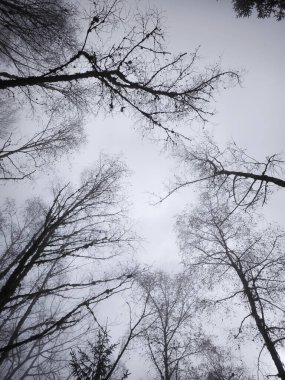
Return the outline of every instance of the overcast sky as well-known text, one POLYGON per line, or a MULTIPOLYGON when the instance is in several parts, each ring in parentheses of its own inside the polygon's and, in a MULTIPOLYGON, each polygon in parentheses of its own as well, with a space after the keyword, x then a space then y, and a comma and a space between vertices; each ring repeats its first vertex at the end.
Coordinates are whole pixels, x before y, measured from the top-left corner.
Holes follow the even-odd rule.
MULTIPOLYGON (((192 51, 200 45, 201 67, 221 60, 224 69, 239 69, 244 71, 241 87, 231 88, 221 92, 216 98, 215 108, 216 114, 205 127, 212 132, 221 143, 233 139, 242 147, 246 147, 250 155, 261 159, 270 154, 284 151, 284 124, 283 119, 285 78, 284 71, 285 51, 284 46, 285 22, 277 22, 273 20, 260 20, 253 17, 246 19, 236 19, 230 1, 200 0, 141 0, 140 3, 155 6, 162 10, 167 28, 167 36, 170 50, 176 52, 192 51)), ((163 145, 143 138, 131 120, 116 117, 107 119, 97 118, 88 122, 88 145, 82 150, 81 155, 74 158, 72 165, 72 174, 95 161, 100 151, 110 154, 120 154, 132 172, 129 180, 131 199, 133 203, 132 216, 135 221, 138 232, 145 239, 144 248, 139 254, 141 260, 168 268, 177 268, 172 264, 180 262, 173 232, 174 216, 182 210, 187 202, 194 202, 193 189, 188 189, 175 195, 160 205, 154 207, 150 203, 153 199, 149 193, 163 194, 164 189, 163 185, 173 173, 175 165, 163 150, 163 145)), ((275 201, 270 202, 270 217, 282 220, 283 212, 280 202, 281 198, 277 196, 275 201)))
MULTIPOLYGON (((157 7, 161 10, 166 28, 166 35, 170 52, 192 52, 200 45, 199 51, 201 70, 205 66, 221 61, 222 68, 243 70, 242 85, 223 90, 216 97, 216 101, 213 105, 217 113, 205 126, 221 144, 234 139, 239 146, 247 148, 249 154, 261 160, 269 154, 284 151, 284 124, 283 120, 285 77, 284 73, 285 51, 284 47, 285 21, 277 22, 273 19, 260 20, 254 17, 237 19, 232 8, 231 1, 201 0, 140 0, 139 5, 144 6, 157 7)), ((125 117, 116 115, 115 117, 89 117, 86 124, 87 142, 80 151, 57 165, 55 172, 43 174, 42 182, 39 177, 33 184, 28 183, 13 187, 12 193, 22 197, 24 193, 33 193, 45 192, 54 175, 67 180, 76 180, 83 169, 92 166, 101 152, 111 155, 118 155, 124 160, 131 172, 127 188, 128 198, 132 204, 131 213, 137 231, 145 241, 138 256, 141 261, 168 269, 178 270, 179 257, 173 230, 176 215, 180 213, 187 203, 195 201, 193 189, 185 189, 158 206, 150 205, 155 199, 150 193, 161 195, 165 193, 165 186, 175 171, 175 163, 164 150, 163 144, 142 137, 138 125, 125 117)), ((283 222, 282 196, 281 192, 271 200, 266 211, 270 218, 283 222)), ((188 128, 202 129, 203 125, 196 123, 188 128)))
MULTIPOLYGON (((285 28, 285 21, 279 23, 274 20, 260 20, 253 17, 246 19, 236 19, 230 1, 200 0, 148 0, 149 5, 157 6, 164 12, 167 28, 167 37, 170 43, 170 50, 177 52, 192 51, 200 45, 201 66, 221 60, 224 69, 240 69, 244 71, 241 87, 232 88, 221 92, 215 103, 216 114, 206 126, 222 144, 233 138, 241 147, 247 148, 249 154, 259 159, 277 152, 284 152, 284 128, 285 48, 284 44, 285 28)), ((88 159, 92 156, 92 152, 99 151, 103 146, 105 151, 122 154, 133 174, 131 178, 133 198, 133 215, 137 222, 138 231, 146 240, 143 251, 139 252, 139 258, 144 261, 169 270, 178 270, 179 257, 173 227, 175 215, 181 212, 187 203, 195 201, 193 190, 189 189, 182 191, 155 208, 147 202, 151 199, 147 193, 163 193, 163 184, 173 173, 174 164, 162 151, 161 146, 146 139, 142 140, 139 134, 132 127, 132 122, 125 120, 109 120, 102 122, 97 120, 96 125, 90 126, 90 143, 84 156, 88 159)), ((269 203, 268 207, 264 209, 269 219, 284 223, 284 204, 282 190, 269 203)), ((143 361, 138 360, 132 368, 134 379, 145 370, 143 361)), ((254 353, 254 347, 250 348, 254 353)))
MULTIPOLYGON (((242 86, 222 91, 216 98, 215 108, 216 114, 205 127, 211 131, 221 144, 233 139, 242 147, 247 148, 249 154, 259 159, 271 154, 284 151, 284 99, 285 77, 284 73, 285 55, 284 43, 285 29, 285 21, 279 23, 274 20, 260 20, 253 17, 246 19, 237 19, 233 11, 230 1, 200 0, 149 0, 148 5, 159 7, 164 13, 170 50, 177 52, 192 51, 200 45, 201 67, 220 60, 224 69, 236 69, 243 70, 242 86)), ((133 122, 122 117, 114 119, 110 118, 106 120, 99 118, 88 124, 89 142, 81 157, 75 159, 82 166, 93 161, 101 150, 111 154, 120 154, 132 172, 130 179, 131 189, 129 189, 133 203, 132 214, 138 232, 145 240, 143 247, 138 253, 138 260, 172 271, 179 269, 179 258, 175 234, 173 230, 176 215, 180 213, 187 203, 196 201, 192 188, 182 191, 158 206, 152 206, 150 193, 163 194, 164 185, 174 173, 175 165, 159 143, 154 143, 146 138, 142 139, 137 127, 133 128, 133 122)), ((269 206, 264 209, 269 219, 284 223, 284 203, 281 190, 270 202, 269 206)), ((134 379, 145 370, 143 361, 137 360, 131 368, 134 379)))
MULTIPOLYGON (((205 127, 212 131, 221 144, 233 138, 241 147, 246 147, 250 155, 260 159, 273 153, 284 151, 284 128, 285 50, 284 45, 285 21, 277 22, 273 19, 269 20, 260 20, 253 17, 246 19, 236 19, 230 0, 143 0, 139 2, 160 8, 164 14, 170 51, 178 52, 191 51, 200 45, 201 66, 221 60, 224 69, 244 69, 242 87, 231 88, 221 92, 216 98, 215 108, 216 114, 205 127)), ((57 175, 76 179, 83 168, 91 166, 102 152, 112 155, 120 155, 131 171, 128 191, 129 199, 132 204, 131 213, 137 232, 144 240, 143 246, 137 254, 140 261, 169 270, 178 270, 180 260, 173 227, 176 215, 180 213, 188 202, 195 202, 195 196, 192 189, 182 191, 158 206, 153 206, 149 203, 155 199, 149 193, 163 194, 164 185, 174 173, 175 164, 159 143, 150 141, 147 137, 143 139, 133 121, 122 116, 114 118, 90 117, 87 125, 88 143, 76 154, 64 162, 63 166, 58 166, 57 175)), ((281 192, 272 199, 265 211, 270 219, 284 222, 284 204, 281 192)), ((44 190, 52 175, 38 184, 21 185, 28 189, 32 187, 37 191, 40 186, 44 190)))

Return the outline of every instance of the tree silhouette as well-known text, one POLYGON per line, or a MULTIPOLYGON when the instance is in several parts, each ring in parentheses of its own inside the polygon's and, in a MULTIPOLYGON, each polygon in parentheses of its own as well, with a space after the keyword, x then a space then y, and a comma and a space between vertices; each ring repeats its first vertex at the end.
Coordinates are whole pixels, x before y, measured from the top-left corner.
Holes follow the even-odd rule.
POLYGON ((110 344, 110 339, 106 329, 102 330, 100 329, 98 333, 96 342, 92 343, 88 342, 88 345, 90 353, 87 353, 81 349, 78 350, 78 354, 73 350, 71 353, 71 359, 70 364, 73 377, 77 380, 97 380, 118 379, 122 380, 128 378, 129 374, 128 370, 123 371, 122 375, 116 376, 110 374, 113 368, 113 360, 114 352, 117 347, 117 344, 110 344))
POLYGON ((234 9, 238 17, 248 17, 252 15, 253 10, 256 10, 258 18, 267 18, 273 16, 278 21, 282 20, 285 16, 285 4, 284 0, 233 0, 234 9))
POLYGON ((201 351, 201 346, 203 342, 203 336, 195 322, 195 315, 198 308, 198 304, 195 294, 194 286, 189 279, 189 277, 182 274, 171 276, 161 271, 147 273, 139 277, 138 281, 140 289, 146 300, 146 304, 149 316, 144 320, 145 328, 140 335, 146 348, 147 355, 151 362, 159 379, 164 380, 168 380, 175 379, 180 380, 184 379, 185 368, 192 362, 191 358, 201 351))
MULTIPOLYGON (((220 200, 216 201, 208 193, 202 197, 202 203, 189 214, 182 215, 178 221, 178 228, 180 235, 180 242, 186 265, 194 264, 202 267, 208 284, 224 284, 231 287, 218 302, 239 299, 248 312, 242 320, 236 338, 240 335, 246 322, 252 322, 253 331, 258 335, 263 346, 261 351, 266 348, 274 363, 277 371, 277 376, 285 380, 285 369, 280 356, 280 348, 285 340, 284 317, 285 308, 284 301, 284 285, 285 281, 283 269, 285 265, 284 246, 284 240, 285 234, 281 229, 267 228, 259 231, 257 223, 253 217, 240 212, 230 215, 224 196, 224 202, 220 200)), ((259 216, 258 223, 262 224, 259 216)))
MULTIPOLYGON (((60 53, 60 62, 56 64, 53 60, 45 60, 45 64, 29 68, 29 72, 23 71, 14 65, 14 69, 8 66, 6 71, 0 72, 0 90, 9 100, 12 93, 17 99, 22 95, 33 104, 46 103, 54 110, 58 109, 62 113, 65 108, 73 107, 80 109, 93 108, 95 112, 102 110, 106 112, 130 112, 137 118, 144 120, 149 128, 160 127, 171 136, 173 127, 166 125, 182 118, 197 118, 205 120, 212 112, 207 105, 221 83, 230 78, 238 79, 238 75, 232 71, 222 71, 219 65, 213 65, 195 74, 198 59, 196 51, 187 58, 185 53, 174 56, 169 53, 164 43, 163 29, 159 13, 153 9, 146 13, 138 12, 126 17, 124 2, 116 0, 94 2, 86 32, 74 53, 70 53, 68 58, 58 49, 55 54, 60 53)), ((49 0, 47 7, 57 7, 56 2, 49 0)), ((17 34, 11 29, 11 40, 17 39, 17 34)), ((68 38, 58 30, 59 37, 64 41, 68 38)), ((65 2, 60 2, 58 6, 63 6, 65 2)))
POLYGON ((39 349, 39 357, 43 348, 50 347, 58 336, 60 331, 63 337, 69 331, 76 331, 76 325, 80 324, 82 331, 86 331, 94 308, 98 303, 129 286, 132 279, 132 271, 128 270, 103 274, 98 271, 98 262, 113 260, 120 252, 122 246, 126 248, 132 242, 133 238, 125 225, 126 217, 122 208, 120 189, 120 181, 125 172, 124 166, 118 162, 102 158, 95 169, 82 175, 82 183, 75 189, 69 184, 54 188, 52 204, 47 204, 38 198, 29 201, 22 212, 16 210, 13 202, 8 202, 1 214, 0 233, 2 249, 0 260, 1 264, 0 277, 0 328, 1 332, 0 345, 0 366, 1 378, 9 378, 11 372, 17 368, 22 371, 21 366, 15 360, 10 368, 7 364, 16 356, 28 366, 39 349), (90 269, 86 271, 79 270, 84 265, 90 269), (26 359, 30 351, 30 360, 26 359))
POLYGON ((198 185, 202 191, 206 191, 216 197, 220 195, 227 198, 232 205, 230 213, 238 209, 248 210, 260 205, 264 205, 268 200, 270 195, 275 191, 285 187, 284 173, 285 173, 284 161, 279 154, 273 154, 260 161, 250 156, 245 149, 240 148, 235 142, 228 143, 224 149, 219 147, 212 137, 204 134, 200 140, 181 143, 173 148, 173 155, 179 163, 180 167, 173 179, 167 191, 166 195, 160 197, 159 202, 163 201, 174 193, 183 188, 198 185))
MULTIPOLYGON (((68 2, 64 0, 49 0, 42 2, 31 0, 2 0, 0 7, 0 59, 2 64, 8 64, 13 72, 21 73, 22 75, 43 69, 49 65, 59 63, 65 55, 75 50, 76 46, 76 26, 75 17, 76 9, 68 2)), ((1 75, 8 78, 10 74, 2 72, 1 75)))

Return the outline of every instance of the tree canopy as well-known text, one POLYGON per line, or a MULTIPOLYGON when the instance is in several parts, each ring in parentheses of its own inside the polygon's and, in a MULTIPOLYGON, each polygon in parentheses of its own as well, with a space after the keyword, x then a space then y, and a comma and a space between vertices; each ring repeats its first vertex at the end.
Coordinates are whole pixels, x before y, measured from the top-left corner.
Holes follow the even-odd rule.
MULTIPOLYGON (((208 132, 206 124, 215 111, 213 106, 221 89, 240 83, 239 71, 222 67, 221 62, 203 64, 198 47, 189 53, 169 49, 163 13, 154 7, 126 0, 87 0, 83 2, 64 0, 2 0, 0 6, 0 184, 10 198, 0 202, 0 377, 4 380, 32 378, 42 380, 122 380, 131 377, 130 366, 135 355, 146 362, 143 377, 164 380, 259 380, 260 374, 285 379, 285 369, 282 359, 285 335, 284 274, 284 229, 270 224, 260 215, 276 190, 285 188, 284 161, 277 152, 257 160, 242 146, 234 142, 222 144, 208 132), (90 156, 98 156, 97 160, 78 177, 72 163, 69 170, 56 172, 62 158, 79 150, 90 135, 86 123, 91 114, 101 120, 108 116, 116 129, 117 120, 134 120, 141 135, 165 150, 178 164, 165 194, 158 203, 165 202, 181 189, 195 186, 198 191, 194 206, 187 206, 177 218, 176 229, 182 262, 171 273, 140 263, 141 239, 133 227, 141 224, 129 217, 129 198, 125 193, 129 171, 121 159, 92 151, 90 156), (250 341, 259 352, 249 369, 243 362, 243 349, 250 341), (30 191, 37 195, 29 196, 20 189, 18 181, 30 191), (120 319, 120 330, 116 318, 109 323, 109 316, 120 319), (225 325, 216 317, 222 312, 225 325), (20 195, 12 199, 17 188, 20 195)), ((248 17, 256 13, 259 18, 273 17, 280 22, 285 16, 284 1, 237 1, 232 1, 237 17, 248 17)), ((164 231, 158 240, 166 256, 171 254, 164 231)), ((156 218, 147 221, 151 230, 156 218)), ((151 260, 157 258, 153 250, 151 260)))
POLYGON ((252 15, 253 11, 256 11, 258 18, 267 18, 272 16, 278 21, 282 20, 285 16, 285 4, 284 0, 233 0, 234 9, 238 17, 248 17, 252 15))

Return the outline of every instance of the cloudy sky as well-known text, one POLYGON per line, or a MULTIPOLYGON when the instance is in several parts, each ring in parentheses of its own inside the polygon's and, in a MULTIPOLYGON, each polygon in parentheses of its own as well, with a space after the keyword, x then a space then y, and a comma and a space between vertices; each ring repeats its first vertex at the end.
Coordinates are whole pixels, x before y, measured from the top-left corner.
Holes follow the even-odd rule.
MULTIPOLYGON (((283 119, 285 78, 284 71, 285 52, 284 45, 285 22, 277 22, 273 19, 269 20, 260 20, 253 17, 246 19, 236 19, 230 1, 200 0, 140 0, 141 5, 158 7, 162 12, 167 30, 166 36, 169 43, 169 50, 175 52, 191 52, 200 45, 201 67, 220 61, 224 69, 237 69, 243 71, 241 86, 222 91, 216 98, 215 104, 216 114, 205 127, 213 133, 221 144, 233 138, 240 146, 248 149, 249 154, 259 159, 276 152, 282 152, 284 148, 284 124, 283 119)), ((150 204, 155 200, 150 194, 163 194, 165 190, 164 186, 175 170, 175 163, 163 149, 163 145, 142 137, 137 126, 130 120, 118 116, 114 118, 91 118, 88 124, 88 145, 83 148, 80 155, 74 157, 70 169, 73 175, 84 166, 91 165, 101 151, 110 154, 120 155, 127 164, 132 173, 129 182, 130 199, 133 203, 132 214, 138 233, 144 238, 144 247, 139 254, 139 258, 143 261, 167 268, 175 268, 179 260, 173 229, 174 217, 184 208, 185 204, 196 200, 192 189, 187 189, 178 193, 157 207, 150 204)), ((270 210, 265 210, 271 218, 282 221, 283 211, 280 203, 282 198, 277 196, 270 203, 270 210)), ((203 128, 202 124, 193 126, 198 129, 203 128)))
MULTIPOLYGON (((266 156, 278 152, 284 152, 284 99, 285 77, 284 73, 285 53, 284 45, 285 21, 279 23, 274 20, 260 20, 253 17, 246 19, 236 19, 230 1, 200 0, 141 0, 140 4, 158 7, 162 11, 165 21, 170 50, 174 52, 191 52, 200 45, 201 67, 220 61, 224 69, 235 69, 242 70, 242 85, 222 91, 216 98, 215 107, 216 115, 210 119, 205 128, 213 133, 221 145, 232 139, 239 145, 248 149, 249 154, 261 160, 266 156)), ((155 199, 151 194, 163 194, 167 183, 175 171, 176 164, 163 149, 163 145, 142 137, 137 126, 130 120, 116 117, 106 119, 100 118, 92 119, 88 124, 88 145, 84 147, 80 155, 75 157, 70 168, 73 175, 81 168, 92 163, 101 151, 110 154, 120 155, 127 164, 132 173, 129 179, 129 194, 132 205, 131 214, 137 231, 144 240, 143 245, 137 254, 139 260, 170 271, 178 270, 180 260, 176 243, 176 238, 173 228, 176 215, 182 211, 186 204, 195 202, 195 194, 193 189, 185 189, 157 206, 150 205, 155 199)), ((270 220, 284 223, 284 204, 281 191, 273 197, 264 211, 270 220)), ((145 369, 142 361, 136 360, 132 368, 134 379, 145 369)), ((203 127, 200 123, 191 127, 198 129, 203 127)))
MULTIPOLYGON (((192 51, 200 45, 201 66, 220 61, 225 69, 238 69, 243 71, 242 85, 222 91, 216 98, 215 108, 216 114, 205 127, 212 132, 221 144, 233 139, 242 147, 247 148, 249 154, 261 160, 266 156, 278 152, 284 152, 284 99, 285 77, 284 73, 285 55, 284 37, 285 33, 285 21, 279 23, 274 20, 260 20, 253 17, 246 19, 236 19, 230 1, 200 0, 149 0, 148 5, 159 7, 164 13, 170 50, 177 52, 192 51)), ((149 193, 163 194, 164 190, 163 183, 167 183, 168 179, 175 172, 175 164, 163 150, 163 146, 142 138, 130 120, 118 119, 98 120, 89 125, 90 139, 83 161, 89 161, 100 149, 113 154, 121 154, 133 173, 130 179, 133 208, 132 214, 136 222, 138 232, 145 238, 144 247, 138 254, 140 260, 171 271, 178 269, 179 258, 175 234, 173 230, 176 215, 180 213, 187 203, 196 201, 193 189, 186 189, 154 208, 150 203, 153 199, 149 193)), ((282 190, 271 199, 269 206, 263 209, 269 220, 284 223, 284 205, 282 190)), ((145 369, 142 361, 136 360, 132 368, 134 378, 145 369)), ((195 125, 194 128, 202 128, 202 125, 195 125)))
MULTIPOLYGON (((284 151, 284 124, 283 119, 285 78, 284 71, 285 52, 284 45, 285 22, 277 22, 273 19, 260 20, 254 17, 242 19, 236 19, 230 0, 139 0, 140 7, 156 7, 160 9, 166 28, 166 39, 170 51, 175 53, 184 52, 192 52, 199 46, 199 51, 201 70, 207 65, 221 62, 223 70, 232 69, 243 71, 241 85, 220 91, 213 104, 216 113, 204 127, 214 135, 221 145, 232 139, 240 146, 248 149, 248 153, 261 161, 265 156, 284 151)), ((175 216, 181 212, 187 203, 195 201, 194 189, 186 189, 176 194, 160 205, 151 205, 158 199, 152 194, 161 195, 165 194, 167 184, 175 172, 177 165, 165 150, 163 143, 150 140, 147 136, 143 138, 138 125, 122 115, 112 117, 88 117, 86 125, 87 143, 75 154, 59 163, 52 173, 45 173, 33 183, 23 184, 12 189, 12 193, 19 197, 32 193, 46 192, 55 174, 59 179, 77 180, 81 171, 87 167, 91 167, 101 152, 111 155, 117 155, 126 163, 131 172, 126 189, 131 207, 131 214, 135 228, 144 241, 137 257, 143 262, 170 270, 178 270, 179 258, 173 228, 175 216)), ((264 210, 272 220, 283 222, 282 195, 280 191, 264 210)), ((204 126, 196 123, 184 127, 198 131, 204 126)), ((5 188, 2 193, 11 195, 11 189, 5 188)), ((131 6, 135 3, 129 0, 131 6)))
MULTIPOLYGON (((238 69, 243 71, 242 85, 222 91, 217 95, 215 104, 216 114, 204 127, 213 133, 221 145, 233 138, 240 147, 246 147, 250 155, 260 159, 277 152, 284 152, 284 115, 285 103, 284 99, 285 77, 284 73, 285 53, 284 39, 285 31, 285 21, 277 22, 273 19, 267 20, 260 20, 253 17, 246 19, 236 19, 230 0, 140 0, 141 5, 161 8, 167 30, 167 39, 169 43, 169 50, 175 52, 191 52, 200 45, 201 67, 220 61, 224 69, 238 69)), ((138 126, 123 116, 106 118, 89 116, 87 126, 88 142, 80 151, 58 165, 55 171, 57 176, 72 179, 78 178, 80 171, 94 163, 101 152, 111 155, 118 155, 125 161, 131 173, 126 190, 131 204, 131 216, 136 230, 143 240, 142 246, 137 253, 137 258, 142 262, 173 271, 178 269, 180 260, 173 227, 176 215, 180 213, 187 203, 196 201, 193 189, 185 189, 159 205, 153 206, 155 198, 152 194, 162 195, 165 191, 164 186, 175 172, 176 164, 161 144, 142 137, 138 126)), ((284 223, 284 203, 281 190, 264 210, 269 219, 284 223)), ((17 188, 20 197, 24 187, 26 193, 38 192, 39 186, 43 192, 54 174, 39 181, 17 188)), ((203 128, 202 124, 191 127, 203 128)))

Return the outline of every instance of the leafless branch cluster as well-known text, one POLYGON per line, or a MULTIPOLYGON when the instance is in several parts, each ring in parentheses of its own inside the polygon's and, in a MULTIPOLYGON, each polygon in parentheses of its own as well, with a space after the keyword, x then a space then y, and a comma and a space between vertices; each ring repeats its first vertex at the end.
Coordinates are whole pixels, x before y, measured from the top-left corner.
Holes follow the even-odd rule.
POLYGON ((186 380, 190 379, 197 380, 222 380, 235 379, 252 380, 242 362, 235 361, 230 350, 226 353, 215 345, 210 337, 206 335, 202 326, 203 314, 205 302, 199 297, 198 292, 200 284, 197 278, 197 270, 191 272, 173 275, 160 271, 156 271, 145 273, 137 277, 139 294, 145 299, 148 312, 142 322, 143 328, 139 336, 154 370, 154 377, 163 380, 186 380))
POLYGON ((49 102, 48 98, 52 98, 53 107, 63 107, 63 103, 72 103, 77 106, 92 103, 95 111, 103 109, 107 112, 128 111, 145 120, 151 129, 156 126, 163 128, 171 138, 176 122, 183 118, 188 119, 197 118, 205 120, 211 112, 208 105, 219 85, 231 77, 235 83, 238 79, 238 75, 232 71, 223 72, 218 65, 206 68, 203 73, 197 73, 197 51, 187 58, 186 54, 171 55, 164 45, 163 30, 158 12, 154 10, 143 13, 138 12, 127 15, 122 2, 117 0, 105 2, 95 2, 91 11, 90 20, 86 34, 81 45, 76 53, 59 65, 50 65, 48 69, 38 68, 28 75, 17 72, 0 72, 0 90, 18 94, 22 91, 32 102, 49 102), (42 96, 44 92, 47 96, 44 101, 42 96), (171 121, 171 127, 167 124, 171 121))
POLYGON ((6 136, 1 139, 0 154, 0 180, 17 180, 31 177, 38 168, 49 168, 52 161, 53 163, 63 155, 73 150, 75 150, 83 139, 82 124, 80 120, 76 119, 69 120, 66 118, 62 121, 56 123, 53 116, 51 116, 45 127, 40 131, 35 133, 28 139, 20 138, 16 141, 15 132, 6 132, 6 136))
MULTIPOLYGON (((248 374, 248 370, 242 362, 236 358, 235 359, 230 350, 226 350, 216 346, 209 340, 205 340, 203 343, 203 348, 200 359, 201 363, 191 370, 191 379, 196 380, 200 380, 204 379, 211 380, 252 380, 255 379, 248 374)), ((185 376, 185 380, 190 377, 185 376)))
POLYGON ((1 335, 1 373, 6 380, 18 369, 22 371, 33 363, 33 358, 45 358, 45 350, 53 345, 60 332, 65 333, 82 321, 99 302, 129 286, 132 276, 131 271, 109 275, 101 275, 97 268, 99 262, 112 258, 120 252, 120 248, 130 244, 133 238, 124 226, 124 213, 121 207, 119 192, 119 182, 125 171, 124 167, 118 162, 102 160, 98 167, 90 172, 86 172, 78 189, 73 190, 70 184, 54 189, 52 202, 50 206, 38 199, 30 200, 22 214, 17 213, 12 203, 8 203, 1 215, 1 269, 0 273, 1 289, 0 315, 1 335))
POLYGON ((259 161, 249 156, 245 150, 237 146, 234 142, 227 145, 225 149, 221 150, 217 144, 212 139, 207 136, 198 143, 194 141, 186 144, 180 144, 175 149, 174 153, 182 169, 182 174, 176 175, 166 195, 161 197, 160 201, 164 200, 180 189, 193 185, 199 184, 203 190, 208 192, 215 196, 221 195, 228 198, 233 203, 232 212, 239 208, 247 210, 261 203, 262 205, 266 203, 269 195, 276 189, 285 187, 284 173, 284 161, 278 154, 274 154, 268 157, 263 161, 259 161))
POLYGON ((123 112, 141 121, 148 131, 164 131, 164 139, 173 142, 180 135, 176 124, 182 120, 188 121, 197 118, 204 122, 213 111, 209 103, 221 85, 238 82, 239 78, 235 71, 223 71, 218 64, 207 67, 202 71, 198 66, 198 51, 188 55, 184 53, 174 56, 168 51, 164 41, 164 33, 159 12, 154 9, 127 11, 126 4, 123 0, 114 0, 90 2, 88 10, 79 6, 72 6, 63 0, 59 1, 49 0, 43 5, 33 0, 22 1, 6 0, 1 3, 0 12, 0 28, 3 33, 0 42, 0 74, 1 108, 5 117, 0 120, 1 137, 0 166, 0 179, 20 179, 31 177, 35 170, 63 152, 71 149, 81 141, 78 126, 84 118, 84 111, 112 113, 123 112), (34 112, 45 107, 53 119, 63 120, 59 129, 59 120, 55 122, 55 126, 50 122, 32 137, 22 139, 18 141, 14 134, 7 133, 7 124, 11 123, 12 111, 9 116, 5 110, 17 108, 20 103, 22 107, 28 103, 34 112), (74 112, 78 115, 72 120, 71 116, 74 112))
POLYGON ((203 199, 203 204, 189 214, 182 215, 178 222, 178 229, 180 233, 181 248, 187 265, 193 263, 203 267, 212 281, 215 276, 218 280, 234 286, 232 293, 226 295, 225 300, 230 300, 238 296, 250 312, 242 321, 238 334, 242 332, 243 324, 247 322, 249 316, 254 325, 258 336, 267 349, 274 363, 280 378, 285 379, 285 372, 283 364, 280 358, 278 349, 284 340, 284 325, 283 327, 285 309, 284 300, 284 267, 285 263, 284 248, 284 232, 269 227, 264 231, 258 229, 250 215, 244 215, 237 213, 228 218, 229 212, 225 204, 213 202, 207 194, 203 199))
POLYGON ((2 70, 5 66, 5 64, 10 65, 11 72, 2 72, 1 75, 7 78, 13 78, 13 74, 18 73, 22 75, 28 75, 33 72, 43 70, 47 68, 51 65, 58 64, 65 59, 66 55, 74 51, 76 45, 75 26, 75 8, 68 3, 62 0, 49 0, 44 2, 40 2, 33 0, 2 0, 0 8, 0 55, 2 70))
POLYGON ((147 305, 148 315, 145 319, 144 323, 147 328, 141 333, 141 337, 146 347, 147 354, 159 378, 167 380, 174 379, 182 379, 187 367, 193 356, 199 352, 203 339, 199 326, 195 326, 194 318, 198 307, 197 299, 194 294, 194 286, 186 275, 179 274, 173 277, 161 271, 144 274, 138 278, 140 290, 147 301, 147 305))

